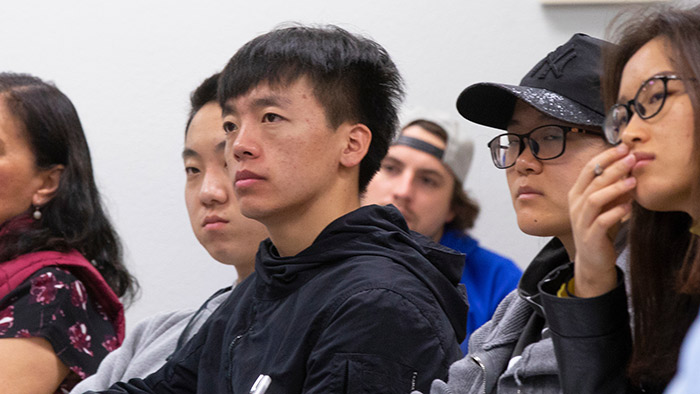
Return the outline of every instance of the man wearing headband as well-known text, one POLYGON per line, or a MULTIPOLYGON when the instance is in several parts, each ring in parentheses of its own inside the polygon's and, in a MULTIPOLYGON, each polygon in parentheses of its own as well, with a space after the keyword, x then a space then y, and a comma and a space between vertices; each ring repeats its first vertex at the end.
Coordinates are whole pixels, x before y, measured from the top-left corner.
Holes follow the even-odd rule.
POLYGON ((473 147, 471 140, 459 141, 454 134, 449 141, 446 129, 432 121, 417 119, 406 125, 382 162, 380 170, 370 184, 363 202, 367 204, 393 204, 401 211, 410 229, 418 232, 441 244, 464 253, 466 257, 461 282, 466 287, 469 304, 467 323, 467 339, 461 344, 462 350, 466 355, 469 334, 490 319, 499 302, 517 286, 521 271, 513 262, 479 246, 477 241, 464 232, 472 228, 479 211, 478 205, 468 197, 463 187, 471 162, 473 147))

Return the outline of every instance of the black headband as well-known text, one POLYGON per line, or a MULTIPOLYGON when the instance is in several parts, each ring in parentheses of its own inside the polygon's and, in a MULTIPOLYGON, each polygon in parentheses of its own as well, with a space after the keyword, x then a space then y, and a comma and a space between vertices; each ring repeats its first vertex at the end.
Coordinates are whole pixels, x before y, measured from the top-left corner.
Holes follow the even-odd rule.
POLYGON ((444 154, 444 150, 422 140, 402 135, 395 141, 394 145, 403 145, 422 151, 435 157, 440 160, 442 160, 444 154))

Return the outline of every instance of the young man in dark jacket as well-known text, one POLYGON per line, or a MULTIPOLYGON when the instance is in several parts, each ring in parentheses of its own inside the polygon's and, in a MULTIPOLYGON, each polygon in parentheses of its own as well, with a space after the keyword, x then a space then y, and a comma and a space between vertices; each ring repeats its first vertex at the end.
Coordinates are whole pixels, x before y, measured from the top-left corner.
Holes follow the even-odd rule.
POLYGON ((157 372, 142 381, 116 384, 109 392, 150 393, 406 393, 415 388, 427 390, 433 378, 446 377, 449 364, 460 357, 459 342, 464 338, 467 307, 463 288, 458 285, 464 257, 410 231, 397 209, 376 206, 360 208, 359 196, 377 170, 397 127, 397 106, 403 93, 399 73, 382 46, 335 27, 314 28, 293 27, 271 31, 250 41, 235 54, 221 74, 219 96, 224 113, 227 163, 242 213, 265 224, 271 237, 261 244, 256 260, 256 272, 239 285, 190 343, 157 372))

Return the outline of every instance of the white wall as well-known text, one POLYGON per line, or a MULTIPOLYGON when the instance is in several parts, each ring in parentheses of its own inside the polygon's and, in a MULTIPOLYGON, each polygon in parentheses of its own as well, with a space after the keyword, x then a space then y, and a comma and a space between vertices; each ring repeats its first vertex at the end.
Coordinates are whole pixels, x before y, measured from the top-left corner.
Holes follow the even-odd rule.
MULTIPOLYGON (((389 1, 361 0, 338 2, 311 0, 303 2, 279 1, 90 1, 64 0, 60 1, 14 1, 0 12, 0 70, 31 73, 54 82, 73 100, 82 119, 93 155, 97 180, 126 249, 126 260, 142 284, 142 296, 127 313, 130 324, 157 311, 196 306, 216 289, 234 281, 234 271, 213 261, 197 242, 191 232, 183 200, 184 173, 180 158, 189 92, 211 73, 218 71, 241 44, 283 22, 336 23, 352 31, 369 35, 388 48, 408 84, 406 106, 441 109, 459 118, 454 106, 457 95, 469 84, 481 81, 516 83, 544 55, 578 31, 601 37, 608 22, 621 7, 617 6, 543 6, 536 0, 389 1)), ((483 244, 526 265, 545 241, 521 234, 516 225, 503 173, 491 165, 485 144, 495 132, 460 119, 460 128, 475 138, 476 152, 467 186, 482 205, 482 213, 474 233, 483 244)))

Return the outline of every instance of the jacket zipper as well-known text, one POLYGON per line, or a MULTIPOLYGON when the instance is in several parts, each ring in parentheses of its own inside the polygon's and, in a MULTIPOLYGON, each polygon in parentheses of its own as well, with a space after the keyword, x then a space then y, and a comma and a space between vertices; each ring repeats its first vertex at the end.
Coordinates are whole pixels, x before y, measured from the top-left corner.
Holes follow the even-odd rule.
MULTIPOLYGON (((237 335, 231 342, 229 345, 228 349, 228 353, 229 363, 227 381, 231 382, 232 378, 233 368, 233 362, 231 362, 233 348, 235 345, 243 336, 247 331, 242 334, 237 335)), ((232 393, 233 392, 232 387, 229 383, 229 389, 232 393)))
POLYGON ((470 356, 473 361, 480 367, 483 373, 483 388, 484 386, 483 393, 487 394, 486 389, 486 369, 485 365, 482 361, 478 356, 470 356))

